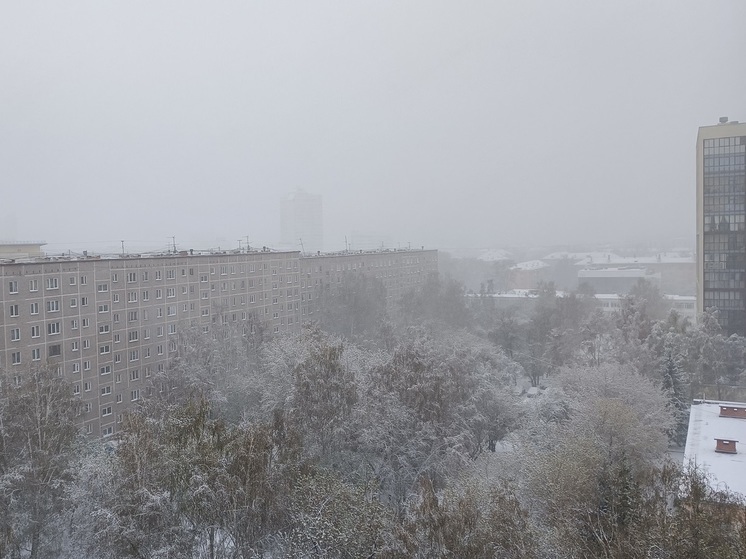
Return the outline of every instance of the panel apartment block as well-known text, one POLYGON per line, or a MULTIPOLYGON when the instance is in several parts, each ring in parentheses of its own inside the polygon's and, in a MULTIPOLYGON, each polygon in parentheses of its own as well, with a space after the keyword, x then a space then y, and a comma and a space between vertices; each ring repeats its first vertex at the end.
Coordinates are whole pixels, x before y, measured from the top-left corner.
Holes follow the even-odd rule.
POLYGON ((380 279, 386 288, 389 301, 396 301, 406 290, 419 288, 428 274, 437 270, 437 251, 384 251, 301 257, 299 252, 254 251, 219 253, 190 253, 68 258, 32 258, 0 261, 0 369, 13 372, 20 382, 24 369, 48 363, 69 379, 73 393, 80 396, 83 403, 81 423, 86 433, 103 436, 114 434, 126 411, 152 386, 151 376, 166 369, 179 350, 179 332, 185 328, 199 328, 207 335, 215 325, 235 324, 249 331, 258 327, 270 334, 299 331, 302 322, 313 321, 322 289, 331 294, 350 274, 359 273, 380 279))

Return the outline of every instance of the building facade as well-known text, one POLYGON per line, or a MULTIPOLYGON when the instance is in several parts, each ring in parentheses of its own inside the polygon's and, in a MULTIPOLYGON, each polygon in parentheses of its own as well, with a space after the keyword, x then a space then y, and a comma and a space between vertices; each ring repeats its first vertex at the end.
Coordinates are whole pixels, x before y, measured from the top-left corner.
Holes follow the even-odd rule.
POLYGON ((126 411, 152 387, 152 377, 166 369, 179 350, 179 333, 186 328, 199 328, 207 335, 219 325, 241 326, 246 334, 259 329, 270 334, 299 331, 301 323, 314 321, 322 291, 329 293, 354 273, 382 279, 391 300, 409 289, 418 289, 428 274, 437 270, 437 251, 394 251, 321 256, 302 258, 298 251, 278 252, 265 250, 216 253, 185 252, 145 256, 137 255, 57 258, 39 257, 0 261, 0 369, 15 373, 19 381, 27 367, 49 364, 70 380, 71 390, 83 400, 82 427, 89 434, 105 436, 115 433, 126 411))
POLYGON ((696 160, 697 186, 697 306, 698 312, 713 308, 718 310, 718 319, 725 333, 746 336, 746 124, 731 122, 723 117, 718 125, 701 127, 697 137, 696 160))
POLYGON ((281 242, 283 247, 301 251, 305 254, 314 254, 324 250, 323 233, 323 213, 321 196, 298 190, 282 200, 281 205, 281 242))

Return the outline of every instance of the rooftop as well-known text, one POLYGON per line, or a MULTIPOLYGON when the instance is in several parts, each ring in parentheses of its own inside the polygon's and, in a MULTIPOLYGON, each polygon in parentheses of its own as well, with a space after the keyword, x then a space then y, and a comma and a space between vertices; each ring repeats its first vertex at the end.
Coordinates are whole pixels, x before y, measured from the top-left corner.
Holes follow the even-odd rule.
POLYGON ((684 460, 685 464, 691 461, 707 470, 713 477, 713 482, 716 488, 721 489, 725 487, 746 497, 746 426, 746 419, 720 416, 720 406, 725 405, 746 407, 746 403, 695 400, 691 408, 684 460), (716 439, 725 439, 738 442, 738 454, 729 454, 716 451, 716 439))

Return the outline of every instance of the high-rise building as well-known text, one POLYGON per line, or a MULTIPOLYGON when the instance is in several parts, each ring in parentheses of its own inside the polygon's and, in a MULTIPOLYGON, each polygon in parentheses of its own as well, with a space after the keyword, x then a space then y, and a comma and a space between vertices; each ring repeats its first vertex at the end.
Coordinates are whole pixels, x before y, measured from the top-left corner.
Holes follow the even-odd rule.
POLYGON ((746 336, 746 124, 730 121, 724 116, 718 125, 699 127, 696 152, 697 195, 697 312, 712 308, 718 309, 718 319, 725 333, 746 336))
POLYGON ((322 200, 321 196, 308 193, 301 190, 297 190, 282 200, 281 205, 281 241, 284 247, 293 250, 300 250, 306 254, 313 254, 323 250, 323 233, 322 200))

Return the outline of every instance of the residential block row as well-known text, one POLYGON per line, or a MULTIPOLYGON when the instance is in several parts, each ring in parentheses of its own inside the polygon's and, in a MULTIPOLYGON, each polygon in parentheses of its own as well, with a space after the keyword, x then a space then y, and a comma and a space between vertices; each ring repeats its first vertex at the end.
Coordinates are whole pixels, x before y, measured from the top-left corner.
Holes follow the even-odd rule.
POLYGON ((170 254, 66 257, 32 257, 0 260, 0 369, 11 372, 12 381, 20 383, 29 367, 49 365, 70 381, 71 390, 83 400, 81 424, 88 434, 107 436, 113 434, 128 409, 154 387, 153 376, 168 369, 170 360, 178 355, 181 329, 198 328, 206 335, 214 334, 218 326, 233 325, 247 335, 260 331, 270 335, 299 331, 302 324, 316 320, 322 293, 333 295, 342 284, 360 274, 379 279, 386 289, 387 301, 392 305, 408 290, 418 290, 428 275, 437 271, 437 250, 388 250, 371 252, 324 254, 304 258, 298 251, 279 252, 266 249, 259 251, 207 252, 184 251, 170 254))

